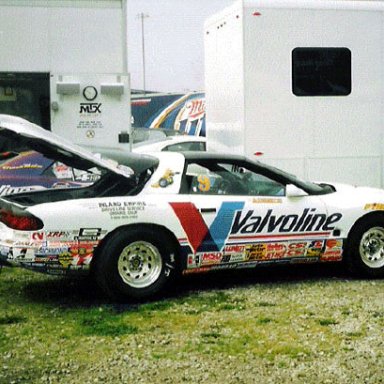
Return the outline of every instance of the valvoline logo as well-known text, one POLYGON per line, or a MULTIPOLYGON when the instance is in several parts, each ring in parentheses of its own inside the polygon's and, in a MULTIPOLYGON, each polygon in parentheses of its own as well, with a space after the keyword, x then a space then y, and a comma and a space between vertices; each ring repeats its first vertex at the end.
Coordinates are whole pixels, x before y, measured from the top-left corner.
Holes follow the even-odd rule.
POLYGON ((291 233, 301 233, 307 235, 318 235, 325 236, 330 234, 343 217, 341 213, 336 212, 329 215, 322 212, 318 212, 316 208, 305 208, 301 212, 282 214, 275 214, 273 209, 269 209, 261 215, 253 209, 243 212, 244 202, 223 202, 209 229, 200 212, 193 203, 183 203, 170 203, 182 226, 186 234, 188 240, 194 252, 220 252, 223 248, 230 234, 244 236, 254 235, 262 233, 285 235, 291 233))
POLYGON ((205 222, 200 212, 193 203, 176 203, 170 203, 170 204, 181 224, 187 236, 189 242, 195 254, 197 252, 219 251, 223 248, 231 230, 234 217, 236 211, 242 210, 244 206, 244 202, 223 202, 217 214, 209 228, 205 222))

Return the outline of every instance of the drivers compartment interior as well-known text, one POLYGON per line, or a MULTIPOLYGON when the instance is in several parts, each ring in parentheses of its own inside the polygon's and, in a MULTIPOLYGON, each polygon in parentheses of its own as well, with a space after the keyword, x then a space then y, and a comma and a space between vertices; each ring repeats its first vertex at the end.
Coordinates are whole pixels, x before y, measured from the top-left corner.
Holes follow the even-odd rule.
POLYGON ((221 162, 201 162, 195 161, 187 164, 184 175, 182 179, 180 191, 181 194, 215 195, 260 196, 285 196, 285 185, 268 177, 239 165, 230 163, 221 162))

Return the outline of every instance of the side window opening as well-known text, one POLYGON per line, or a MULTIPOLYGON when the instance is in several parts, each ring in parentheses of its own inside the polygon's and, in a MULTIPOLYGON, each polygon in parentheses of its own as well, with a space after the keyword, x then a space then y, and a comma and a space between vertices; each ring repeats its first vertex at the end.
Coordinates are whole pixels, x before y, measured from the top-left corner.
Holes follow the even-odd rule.
POLYGON ((236 164, 228 163, 221 163, 211 162, 206 164, 190 163, 187 168, 186 174, 184 180, 184 185, 182 189, 182 193, 198 194, 205 195, 231 195, 254 196, 285 196, 285 186, 282 184, 263 175, 236 164))

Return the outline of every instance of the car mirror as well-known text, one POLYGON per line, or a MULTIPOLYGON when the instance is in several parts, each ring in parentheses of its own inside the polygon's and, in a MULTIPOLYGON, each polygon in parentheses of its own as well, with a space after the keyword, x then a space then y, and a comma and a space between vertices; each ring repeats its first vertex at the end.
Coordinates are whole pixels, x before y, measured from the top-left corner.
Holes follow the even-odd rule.
POLYGON ((286 196, 289 197, 300 197, 307 196, 307 194, 306 192, 295 185, 291 184, 288 184, 286 187, 286 196))

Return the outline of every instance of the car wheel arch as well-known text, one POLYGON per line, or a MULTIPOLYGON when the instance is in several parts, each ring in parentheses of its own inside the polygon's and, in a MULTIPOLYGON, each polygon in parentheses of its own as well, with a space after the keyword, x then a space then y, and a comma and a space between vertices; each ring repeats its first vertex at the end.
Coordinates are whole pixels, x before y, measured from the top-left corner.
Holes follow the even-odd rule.
POLYGON ((356 257, 357 252, 357 245, 360 241, 359 237, 365 232, 366 232, 371 228, 376 229, 373 227, 381 227, 384 231, 384 211, 377 211, 373 212, 370 212, 363 216, 358 219, 351 228, 348 234, 347 241, 345 247, 345 256, 343 259, 349 271, 355 275, 369 277, 382 277, 384 272, 372 273, 366 273, 368 269, 364 265, 361 269, 361 256, 356 257))
POLYGON ((181 263, 179 255, 180 255, 180 245, 174 233, 167 228, 163 226, 155 224, 145 223, 137 223, 133 224, 120 226, 109 232, 100 242, 96 248, 91 262, 91 274, 93 270, 105 244, 108 244, 109 239, 116 233, 122 231, 128 231, 133 229, 138 230, 148 231, 148 230, 161 233, 170 242, 169 246, 171 247, 174 252, 175 256, 175 260, 177 268, 180 268, 181 263))
POLYGON ((377 211, 373 212, 370 212, 361 217, 353 224, 348 233, 347 239, 348 243, 355 230, 366 222, 371 221, 377 219, 382 219, 383 221, 383 228, 384 226, 384 211, 377 211))

